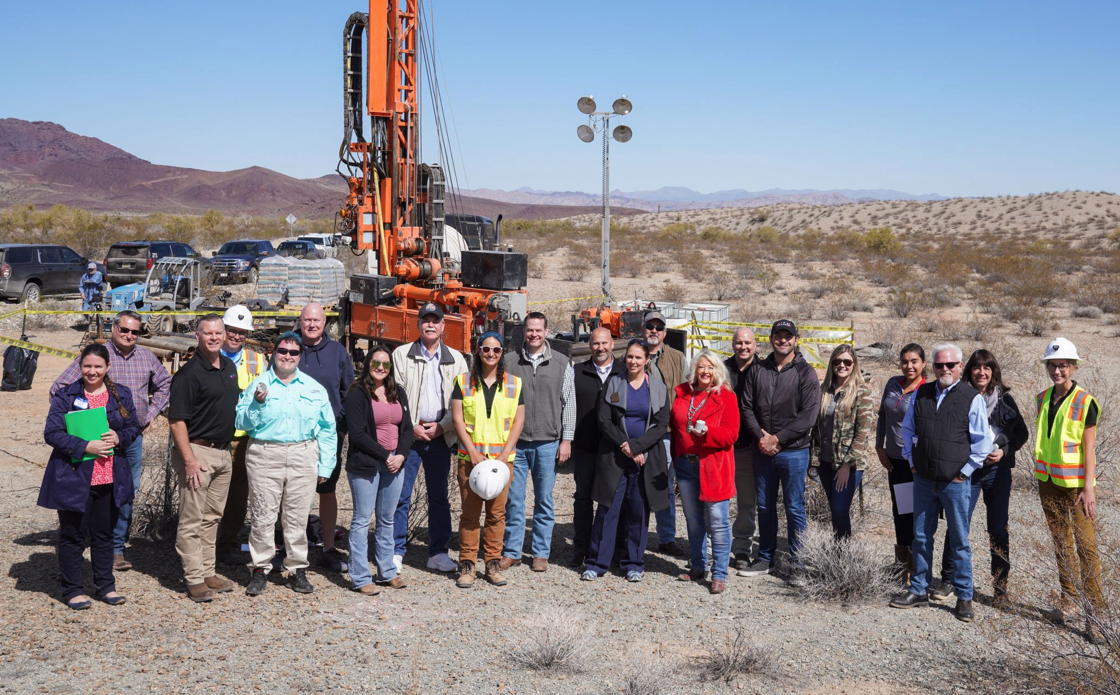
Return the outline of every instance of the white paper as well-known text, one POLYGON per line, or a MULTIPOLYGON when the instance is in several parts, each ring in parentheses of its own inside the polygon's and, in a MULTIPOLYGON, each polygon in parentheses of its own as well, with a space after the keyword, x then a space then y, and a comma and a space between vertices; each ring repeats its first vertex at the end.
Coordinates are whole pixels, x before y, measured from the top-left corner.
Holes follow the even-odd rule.
POLYGON ((913 482, 897 484, 893 486, 898 514, 910 514, 914 512, 913 495, 913 482))

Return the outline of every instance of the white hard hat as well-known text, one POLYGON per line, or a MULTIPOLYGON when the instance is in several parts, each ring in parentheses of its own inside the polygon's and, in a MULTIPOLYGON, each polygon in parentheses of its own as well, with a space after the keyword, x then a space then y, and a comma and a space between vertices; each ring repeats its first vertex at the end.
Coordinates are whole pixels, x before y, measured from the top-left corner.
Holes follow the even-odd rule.
POLYGON ((1081 359, 1074 344, 1064 337, 1057 337, 1048 344, 1045 350, 1045 355, 1042 361, 1062 359, 1077 362, 1081 359))
POLYGON ((253 329, 252 316, 248 308, 242 305, 235 305, 227 310, 223 317, 223 322, 226 327, 230 327, 246 331, 250 331, 253 329))
POLYGON ((487 459, 474 466, 469 478, 469 484, 471 488, 478 496, 487 501, 495 499, 499 495, 509 482, 510 478, 509 466, 505 463, 492 459, 487 459))

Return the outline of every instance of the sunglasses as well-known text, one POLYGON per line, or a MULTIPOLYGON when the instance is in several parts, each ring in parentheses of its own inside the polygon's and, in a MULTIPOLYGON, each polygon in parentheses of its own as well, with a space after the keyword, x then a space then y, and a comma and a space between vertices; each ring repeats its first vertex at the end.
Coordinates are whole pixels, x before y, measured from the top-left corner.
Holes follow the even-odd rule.
POLYGON ((391 367, 391 361, 381 361, 371 360, 370 365, 371 369, 377 369, 382 368, 388 371, 391 367))
POLYGON ((854 365, 854 361, 850 359, 837 359, 832 362, 832 366, 843 366, 850 367, 854 365))
POLYGON ((479 349, 480 354, 496 354, 501 355, 503 348, 500 346, 495 347, 489 346, 479 346, 478 351, 479 349))
POLYGON ((654 322, 644 323, 644 329, 657 332, 661 332, 666 330, 665 326, 654 322))
POLYGON ((118 324, 116 327, 119 333, 123 335, 134 335, 139 336, 142 329, 132 329, 126 328, 118 324))
POLYGON ((934 368, 937 370, 941 370, 946 369, 951 370, 961 363, 958 360, 953 362, 934 362, 934 368))
POLYGON ((290 348, 286 348, 278 347, 273 351, 280 355, 289 355, 295 357, 300 355, 302 349, 296 348, 294 349, 290 348))

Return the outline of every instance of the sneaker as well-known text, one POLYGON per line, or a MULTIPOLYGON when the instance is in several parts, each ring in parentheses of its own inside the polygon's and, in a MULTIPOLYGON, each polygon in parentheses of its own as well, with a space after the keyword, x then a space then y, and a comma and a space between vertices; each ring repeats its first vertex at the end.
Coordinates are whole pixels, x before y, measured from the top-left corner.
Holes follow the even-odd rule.
POLYGON ((580 577, 581 581, 586 581, 591 582, 597 580, 598 576, 594 571, 590 570, 585 570, 580 577))
POLYGON ((925 607, 929 605, 928 596, 916 594, 908 591, 896 596, 888 603, 891 608, 906 609, 917 607, 925 607))
POLYGON ((257 596, 264 592, 267 587, 267 572, 263 569, 253 569, 250 581, 246 589, 246 594, 250 596, 257 596))
POLYGON ((508 582, 501 573, 501 560, 495 559, 486 562, 486 572, 485 577, 493 586, 505 586, 508 582))
POLYGON ((113 557, 113 572, 127 571, 132 569, 132 564, 126 560, 122 554, 115 554, 113 557))
MULTIPOLYGON (((447 553, 440 553, 440 554, 429 556, 426 565, 427 569, 432 569, 440 572, 447 573, 455 571, 458 567, 457 563, 450 559, 447 553)), ((398 565, 398 574, 401 568, 398 565)), ((394 562, 396 562, 396 556, 394 556, 394 562)))
POLYGON ((298 593, 311 593, 314 589, 313 585, 309 582, 306 576, 306 570, 302 568, 295 570, 293 574, 289 576, 288 585, 292 590, 298 593))
POLYGON ((744 577, 751 577, 765 575, 771 573, 771 566, 766 560, 756 559, 744 568, 740 567, 738 560, 736 564, 736 575, 744 577))
POLYGON ((338 573, 346 572, 348 568, 345 556, 336 548, 333 547, 320 554, 317 565, 326 568, 333 572, 338 573))
POLYGON ((402 573, 403 567, 403 555, 399 555, 395 554, 393 557, 393 561, 396 568, 398 574, 402 573))
POLYGON ((957 619, 963 622, 969 623, 973 621, 974 617, 973 604, 972 600, 968 600, 958 599, 955 612, 957 619))
POLYGON ((954 589, 951 583, 939 580, 933 583, 929 590, 929 600, 939 603, 946 602, 950 597, 954 595, 954 589))
POLYGON ((675 557, 683 556, 683 551, 675 541, 664 543, 660 543, 658 547, 658 552, 675 557))
POLYGON ((473 562, 463 561, 458 564, 459 577, 456 582, 456 586, 460 588, 470 588, 474 585, 476 578, 473 562))
POLYGON ((631 571, 627 572, 626 577, 626 581, 633 583, 637 583, 642 581, 643 575, 641 572, 635 571, 631 571))

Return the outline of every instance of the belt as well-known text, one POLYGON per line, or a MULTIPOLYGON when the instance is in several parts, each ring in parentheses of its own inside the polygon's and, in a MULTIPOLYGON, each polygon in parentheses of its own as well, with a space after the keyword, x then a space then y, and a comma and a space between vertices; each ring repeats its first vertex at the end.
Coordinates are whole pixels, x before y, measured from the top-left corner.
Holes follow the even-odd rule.
POLYGON ((230 443, 217 443, 199 439, 192 439, 188 441, 190 444, 197 445, 209 448, 221 450, 230 449, 230 443))
POLYGON ((251 438, 250 442, 256 444, 269 446, 290 447, 305 444, 316 440, 311 439, 298 441, 299 442, 276 442, 251 438))
POLYGON ((684 454, 684 458, 689 462, 697 465, 700 461, 700 457, 698 455, 690 454, 684 454))

